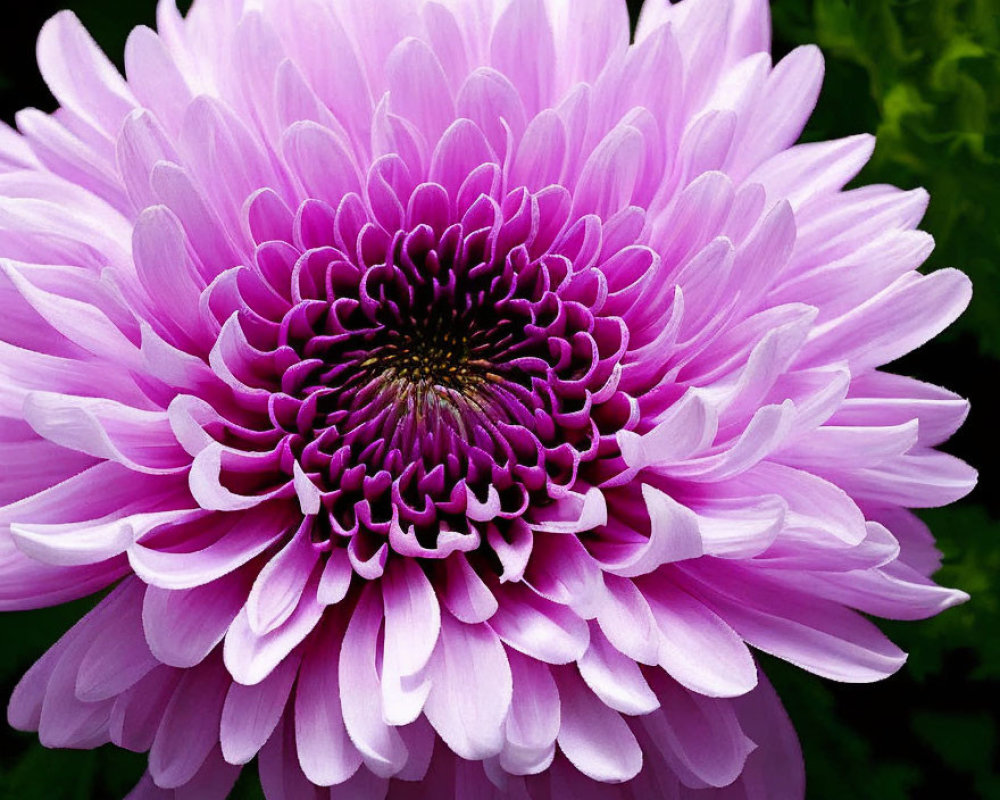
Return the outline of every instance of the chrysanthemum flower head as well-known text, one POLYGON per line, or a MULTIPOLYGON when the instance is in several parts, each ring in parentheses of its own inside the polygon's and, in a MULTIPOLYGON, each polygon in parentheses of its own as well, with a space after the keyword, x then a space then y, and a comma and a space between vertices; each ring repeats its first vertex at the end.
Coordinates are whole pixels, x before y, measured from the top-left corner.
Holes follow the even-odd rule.
POLYGON ((772 65, 764 0, 647 0, 633 43, 623 0, 198 0, 186 18, 160 0, 157 29, 132 32, 121 78, 69 12, 53 17, 39 36, 39 65, 61 108, 52 116, 28 109, 0 134, 0 459, 0 605, 16 610, 110 590, 26 675, 11 699, 9 720, 50 746, 93 747, 109 741, 149 755, 149 771, 132 798, 222 798, 255 755, 267 798, 692 797, 801 798, 801 759, 788 720, 755 663, 750 645, 836 681, 873 681, 897 671, 905 657, 861 613, 905 619, 928 616, 965 598, 928 580, 938 563, 930 535, 908 508, 948 504, 973 487, 972 470, 936 449, 963 421, 967 403, 949 392, 880 370, 948 325, 968 303, 969 283, 959 271, 917 272, 933 244, 917 227, 928 197, 882 185, 844 191, 873 150, 870 136, 793 146, 816 100, 824 67, 818 50, 804 46, 772 65))

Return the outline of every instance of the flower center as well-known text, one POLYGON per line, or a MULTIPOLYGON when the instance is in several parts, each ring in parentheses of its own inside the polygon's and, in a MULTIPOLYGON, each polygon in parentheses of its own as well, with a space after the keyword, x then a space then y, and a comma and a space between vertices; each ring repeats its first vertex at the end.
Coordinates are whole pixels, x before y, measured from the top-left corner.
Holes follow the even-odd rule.
POLYGON ((401 331, 396 339, 377 349, 360 365, 372 372, 381 371, 381 379, 386 385, 419 403, 439 399, 452 402, 455 394, 472 397, 485 382, 501 380, 500 376, 492 372, 490 361, 475 357, 471 350, 469 337, 458 333, 439 321, 421 329, 416 327, 401 331))
MULTIPOLYGON (((633 424, 634 403, 619 387, 630 336, 619 314, 627 292, 608 282, 595 263, 594 225, 572 224, 523 189, 498 200, 485 195, 448 225, 429 212, 426 222, 418 214, 401 229, 389 232, 360 212, 347 214, 349 199, 335 212, 310 201, 300 211, 302 231, 313 232, 293 249, 286 242, 258 242, 259 286, 246 271, 235 289, 246 304, 237 316, 248 361, 233 368, 267 390, 267 431, 258 431, 228 433, 231 447, 254 452, 221 474, 222 485, 239 494, 272 486, 257 475, 258 453, 272 445, 281 475, 309 481, 322 495, 317 532, 323 539, 349 544, 357 565, 375 556, 386 542, 399 554, 441 558, 454 551, 500 546, 526 524, 520 517, 596 482, 596 462, 617 452, 615 433, 633 424)), ((223 285, 217 292, 220 306, 231 301, 232 291, 223 285)))

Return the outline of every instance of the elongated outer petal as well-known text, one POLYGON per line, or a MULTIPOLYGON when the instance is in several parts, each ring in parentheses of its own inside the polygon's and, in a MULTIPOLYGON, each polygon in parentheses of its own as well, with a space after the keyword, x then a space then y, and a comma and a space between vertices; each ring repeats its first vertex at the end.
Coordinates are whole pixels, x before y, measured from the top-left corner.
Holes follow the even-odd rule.
POLYGON ((754 743, 745 736, 730 702, 715 700, 686 690, 664 675, 653 675, 651 680, 662 705, 661 710, 637 719, 651 735, 656 747, 660 750, 683 783, 696 789, 706 785, 718 787, 728 786, 739 776, 749 753, 754 749, 754 743))
POLYGON ((748 125, 748 136, 740 144, 741 150, 749 159, 751 168, 757 165, 760 159, 768 157, 793 144, 800 134, 816 102, 822 81, 824 69, 822 53, 814 46, 803 46, 795 49, 779 62, 769 77, 759 107, 755 109, 753 122, 748 125))
POLYGON ((226 665, 235 680, 248 685, 258 683, 269 675, 312 631, 322 617, 325 607, 317 599, 318 572, 305 587, 293 611, 280 626, 264 634, 258 634, 251 628, 247 606, 243 608, 227 631, 223 651, 226 665))
POLYGON ((103 522, 78 522, 49 525, 11 523, 10 528, 11 536, 22 552, 40 561, 61 566, 73 566, 99 563, 125 552, 132 542, 154 527, 185 518, 190 513, 185 511, 168 511, 132 515, 103 522))
POLYGON ((709 403, 696 391, 689 391, 666 412, 651 431, 642 436, 626 430, 618 433, 618 441, 626 464, 636 469, 674 463, 681 461, 701 452, 713 442, 718 428, 717 414, 709 403))
POLYGON ((599 612, 604 592, 603 574, 598 564, 576 536, 543 535, 536 538, 532 555, 524 579, 539 595, 562 605, 570 607, 583 618, 592 618, 599 612))
POLYGON ((635 736, 617 711, 610 708, 594 695, 572 666, 558 668, 555 677, 559 689, 561 708, 561 722, 558 740, 560 749, 577 769, 594 780, 613 783, 623 782, 635 777, 642 767, 643 755, 635 736))
POLYGON ((108 615, 103 629, 91 632, 89 646, 81 659, 76 679, 76 697, 86 702, 97 702, 113 698, 132 686, 159 665, 145 641, 141 617, 143 588, 141 582, 133 578, 122 583, 121 604, 116 613, 108 615))
POLYGON ((441 635, 428 667, 429 676, 432 683, 425 708, 426 716, 447 745, 462 758, 478 760, 496 755, 501 751, 504 741, 504 722, 511 704, 512 692, 511 670, 503 645, 495 633, 485 624, 465 625, 444 612, 441 619, 441 635))
POLYGON ((654 578, 640 585, 652 611, 660 634, 659 662, 673 678, 691 690, 713 697, 729 697, 744 694, 756 685, 757 677, 756 667, 744 642, 727 622, 728 616, 716 614, 701 602, 668 582, 654 578))
POLYGON ((84 398, 47 392, 32 392, 25 400, 23 412, 25 418, 40 435, 69 449, 80 451, 99 458, 115 461, 133 470, 153 474, 165 474, 179 469, 191 459, 183 451, 170 430, 165 413, 132 408, 110 400, 84 398))
POLYGON ((430 687, 428 679, 415 677, 426 665, 436 645, 440 629, 441 611, 435 591, 418 563, 412 559, 397 559, 390 562, 383 577, 382 588, 385 618, 384 645, 382 667, 382 694, 383 716, 390 724, 406 724, 413 721, 420 712, 430 687))
POLYGON ((139 352, 136 346, 114 323, 103 310, 90 303, 56 294, 37 287, 10 261, 0 259, 0 268, 28 304, 50 325, 72 343, 98 356, 128 367, 136 367, 139 361, 139 352))
POLYGON ((377 642, 383 618, 380 588, 370 582, 364 589, 352 614, 342 642, 338 671, 340 695, 345 726, 349 736, 363 757, 368 768, 377 775, 388 777, 399 771, 407 761, 407 750, 395 727, 385 724, 380 715, 372 713, 372 700, 381 696, 380 682, 377 670, 377 642))
POLYGON ((48 86, 59 101, 95 127, 110 136, 116 136, 122 119, 136 105, 131 92, 113 65, 98 48, 75 14, 65 10, 49 20, 40 33, 37 46, 37 55, 40 68, 48 86))
POLYGON ((15 419, 20 413, 26 395, 33 390, 46 390, 68 395, 103 396, 136 407, 143 407, 144 403, 133 378, 123 370, 110 368, 107 364, 98 364, 93 361, 61 357, 18 347, 0 341, 0 374, 3 378, 4 389, 0 397, 0 413, 15 419))
POLYGON ((113 612, 109 604, 101 609, 101 614, 84 620, 75 632, 80 635, 72 637, 56 659, 42 671, 48 673, 42 696, 37 698, 37 705, 40 709, 37 725, 39 740, 46 747, 90 748, 102 745, 109 740, 109 724, 113 701, 92 703, 80 701, 76 696, 76 683, 80 662, 90 643, 90 634, 96 632, 107 623, 106 615, 113 612))
POLYGON ((323 800, 329 796, 328 790, 315 786, 303 773, 298 762, 293 724, 290 718, 290 714, 286 714, 280 721, 265 746, 261 749, 258 759, 258 766, 261 786, 267 800, 323 800))
POLYGON ((178 333, 176 338, 185 344, 190 341, 195 348, 209 339, 210 331, 205 328, 199 313, 199 297, 206 285, 189 253, 185 234, 180 220, 166 206, 153 206, 144 210, 136 222, 133 232, 132 244, 137 273, 154 309, 154 318, 161 322, 168 319, 178 333))
POLYGON ((947 390, 909 378, 875 371, 854 379, 847 397, 830 420, 831 424, 844 425, 899 424, 911 420, 918 420, 918 440, 921 445, 932 446, 942 443, 959 428, 968 415, 969 405, 968 401, 947 390))
POLYGON ((218 724, 231 679, 219 659, 185 672, 165 711, 150 751, 149 768, 156 784, 163 788, 174 788, 184 785, 196 774, 218 741, 218 724))
POLYGON ((684 580, 715 612, 722 615, 745 640, 760 649, 778 656, 818 675, 843 682, 862 683, 878 680, 896 672, 905 662, 906 655, 888 640, 873 624, 858 614, 837 604, 783 586, 744 568, 738 568, 734 576, 732 564, 699 565, 699 578, 693 582, 689 574, 684 580), (705 581, 709 574, 713 576, 711 590, 705 581), (719 582, 719 569, 728 574, 719 582))
POLYGON ((622 553, 612 561, 602 560, 602 569, 621 577, 632 578, 652 572, 664 564, 698 557, 704 553, 704 547, 697 517, 691 510, 678 503, 665 493, 650 485, 642 484, 642 493, 649 516, 650 532, 649 538, 643 543, 632 546, 625 545, 618 548, 622 553))
POLYGON ((318 600, 325 605, 333 605, 339 603, 346 596, 349 589, 353 573, 346 550, 340 548, 336 548, 328 554, 326 563, 323 569, 317 593, 318 600))
POLYGON ((968 494, 977 485, 978 472, 955 456, 926 448, 915 448, 914 450, 885 464, 840 473, 835 477, 839 486, 860 501, 886 502, 909 508, 939 507, 952 503, 968 494))
POLYGON ((201 662, 220 642, 245 601, 247 590, 247 578, 239 573, 233 573, 208 584, 190 589, 168 590, 151 585, 146 588, 142 610, 143 626, 150 649, 161 662, 180 668, 190 668, 201 662))
POLYGON ((285 547, 266 564, 257 577, 247 599, 246 607, 248 624, 256 634, 265 635, 281 626, 294 612, 319 559, 319 554, 311 540, 311 525, 303 524, 285 547))
POLYGON ((240 765, 247 763, 255 756, 271 735, 284 711, 299 669, 299 660, 293 656, 283 660, 273 672, 260 683, 250 686, 234 683, 229 687, 222 710, 220 725, 220 741, 224 758, 228 763, 240 765))
POLYGON ((184 110, 192 98, 192 93, 176 61, 172 58, 164 39, 145 26, 139 26, 132 31, 126 43, 124 57, 126 72, 130 85, 142 105, 155 111, 156 115, 175 136, 179 132, 184 110))
POLYGON ((309 121, 300 121, 291 126, 283 135, 283 153, 289 164, 305 183, 305 189, 310 197, 326 200, 335 206, 345 194, 360 191, 360 182, 352 159, 344 144, 328 129, 309 121))
POLYGON ((632 715, 649 713, 659 707, 659 701, 647 683, 637 663, 617 650, 600 631, 596 624, 592 622, 590 644, 587 651, 578 663, 580 674, 593 692, 609 707, 623 713, 632 715))
POLYGON ((393 49, 386 66, 392 110, 412 121, 430 143, 436 141, 455 118, 454 102, 440 63, 431 49, 421 40, 410 38, 404 40, 393 49))
POLYGON ((188 542, 202 544, 184 553, 157 548, 156 530, 129 548, 129 561, 134 571, 148 583, 166 589, 185 589, 209 583, 235 570, 286 536, 291 516, 281 504, 272 504, 241 513, 203 515, 194 513, 189 523, 179 530, 174 526, 173 534, 189 534, 188 542))
POLYGON ((589 630, 585 621, 569 608, 545 600, 524 585, 510 585, 499 592, 499 609, 488 623, 507 645, 527 655, 552 664, 565 664, 577 660, 586 649, 589 639, 589 630))
MULTIPOLYGON (((135 589, 134 584, 130 580, 115 588, 65 634, 24 674, 12 693, 7 710, 7 717, 10 724, 18 730, 38 730, 41 724, 46 700, 52 694, 49 689, 61 664, 65 662, 70 666, 72 675, 67 677, 71 696, 75 697, 75 684, 78 665, 90 642, 90 634, 99 630, 109 617, 113 618, 121 609, 121 605, 135 589)), ((64 727, 75 721, 67 714, 64 727)))
POLYGON ((560 700, 556 684, 547 665, 508 649, 507 656, 513 678, 513 691, 510 711, 505 722, 505 741, 499 760, 504 770, 514 774, 535 774, 547 768, 554 755, 556 738, 560 728, 560 700))
POLYGON ((787 198, 793 209, 797 209, 809 199, 838 191, 857 174, 870 157, 874 147, 874 137, 867 135, 857 135, 838 140, 800 144, 781 152, 758 167, 746 180, 751 183, 760 183, 765 187, 768 197, 774 199, 787 198))
POLYGON ((555 55, 552 27, 543 0, 525 0, 524 2, 508 4, 494 28, 490 46, 491 63, 507 76, 517 88, 528 111, 532 114, 546 107, 551 101, 551 83, 554 77, 555 55), (524 46, 529 47, 532 52, 525 58, 524 46))
POLYGON ((137 752, 147 752, 151 747, 164 712, 182 675, 181 671, 161 665, 149 673, 115 700, 109 720, 109 734, 112 742, 121 747, 137 752))
POLYGON ((357 772, 362 762, 362 757, 348 735, 342 710, 342 701, 338 691, 338 668, 341 657, 340 648, 344 623, 340 619, 334 624, 328 625, 311 647, 302 664, 295 695, 295 725, 296 747, 302 772, 313 782, 321 786, 342 784, 357 772))
POLYGON ((493 594, 462 554, 456 554, 445 561, 446 577, 442 591, 442 601, 455 618, 469 624, 486 621, 496 612, 499 606, 493 594))
POLYGON ((607 592, 604 605, 596 618, 601 630, 616 649, 639 663, 653 665, 659 663, 659 635, 654 617, 648 603, 642 593, 631 580, 611 575, 605 577, 607 592))
POLYGON ((158 787, 148 771, 133 789, 124 800, 224 800, 229 796, 240 773, 239 767, 228 764, 224 761, 217 747, 205 760, 200 768, 188 782, 175 789, 165 789, 158 787))
POLYGON ((923 344, 953 322, 967 306, 971 297, 971 283, 963 273, 952 269, 943 269, 925 276, 912 272, 906 273, 883 291, 841 317, 816 328, 801 357, 815 364, 827 363, 832 360, 850 360, 852 370, 859 372, 887 363, 923 344))
POLYGON ((753 692, 732 701, 744 734, 759 745, 748 757, 740 779, 749 797, 777 797, 784 793, 789 797, 805 797, 805 772, 801 749, 795 730, 774 689, 761 671, 758 687, 753 692))

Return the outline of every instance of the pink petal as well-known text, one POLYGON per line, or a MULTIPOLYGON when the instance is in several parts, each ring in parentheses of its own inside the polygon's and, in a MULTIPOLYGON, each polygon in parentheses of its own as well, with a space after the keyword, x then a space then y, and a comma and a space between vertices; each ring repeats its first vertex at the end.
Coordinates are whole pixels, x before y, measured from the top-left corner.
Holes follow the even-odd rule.
POLYGON ((754 748, 754 744, 744 735, 730 702, 710 699, 684 689, 664 676, 655 676, 654 687, 662 705, 661 710, 639 719, 682 782, 694 788, 705 786, 726 787, 739 777, 748 755, 754 748))
POLYGON ((659 635, 656 628, 656 622, 648 603, 642 593, 631 580, 610 574, 605 576, 606 594, 604 603, 597 618, 601 630, 608 639, 620 652, 642 664, 655 665, 659 659, 659 635))
POLYGON ((421 40, 410 38, 400 42, 390 54, 386 68, 388 86, 392 111, 410 120, 430 143, 436 142, 455 118, 454 102, 443 70, 433 51, 421 40))
POLYGON ((192 99, 191 91, 178 65, 172 57, 163 39, 146 26, 139 26, 131 32, 125 46, 124 63, 130 86, 141 105, 154 111, 158 119, 175 135, 179 132, 184 110, 192 99))
POLYGON ((704 553, 704 547, 697 517, 691 510, 680 504, 663 492, 648 484, 643 484, 641 488, 649 518, 650 534, 644 542, 637 533, 637 543, 608 543, 599 547, 596 542, 593 549, 598 555, 603 570, 622 577, 631 578, 650 573, 664 564, 699 557, 704 553))
POLYGON ((465 625, 446 613, 441 617, 441 635, 428 667, 431 689, 425 708, 427 718, 447 745, 462 758, 478 760, 499 754, 504 742, 503 727, 511 703, 512 691, 511 671, 504 648, 496 634, 485 624, 465 625))
POLYGON ((620 715, 600 701, 590 690, 571 666, 557 670, 555 675, 560 694, 561 722, 558 739, 560 749, 578 770, 594 780, 611 783, 623 782, 634 778, 642 768, 643 755, 634 735, 620 715))
POLYGON ((511 181, 516 185, 523 185, 532 192, 557 183, 561 176, 567 147, 565 126, 557 113, 547 108, 532 119, 519 143, 511 172, 511 181))
POLYGON ((345 633, 340 651, 339 672, 339 683, 344 723, 349 736, 362 755, 368 768, 377 775, 388 777, 399 771, 407 761, 406 747, 395 728, 383 722, 380 714, 372 714, 371 700, 382 696, 376 661, 376 648, 383 617, 380 589, 377 584, 368 583, 363 590, 345 633))
POLYGON ((499 608, 488 624, 507 645, 529 656, 550 664, 565 664, 576 660, 585 652, 589 639, 589 630, 586 622, 570 609, 544 599, 523 585, 509 585, 496 592, 499 608))
POLYGON ((138 210, 157 205, 157 200, 150 182, 151 173, 155 164, 160 161, 178 161, 173 144, 155 116, 148 109, 134 110, 126 118, 116 142, 116 159, 122 182, 132 204, 138 210))
POLYGON ((850 361, 852 370, 858 372, 887 363, 923 344, 953 322, 967 306, 971 297, 971 285, 967 277, 957 270, 943 269, 926 276, 911 272, 904 275, 884 290, 839 318, 816 328, 802 356, 810 364, 828 363, 833 359, 850 361))
POLYGON ((724 617, 746 641, 759 649, 785 659, 818 675, 843 682, 862 683, 878 680, 896 672, 905 661, 905 655, 871 623, 859 615, 836 604, 793 590, 744 568, 732 575, 733 565, 720 563, 711 565, 714 586, 710 591, 701 578, 691 586, 714 611, 724 617), (722 586, 740 588, 721 591, 722 586), (717 573, 721 570, 728 573, 724 578, 717 573))
POLYGON ((184 785, 195 776, 218 742, 218 725, 227 691, 232 682, 220 660, 213 660, 190 670, 182 677, 164 713, 149 754, 149 770, 157 785, 164 788, 174 788, 184 785))
POLYGON ((260 683, 250 686, 234 683, 229 687, 221 713, 219 736, 224 759, 231 764, 242 765, 250 761, 269 739, 283 714, 294 683, 299 672, 299 660, 293 656, 282 661, 274 671, 260 683))
POLYGON ((348 150, 335 134, 316 123, 309 121, 295 122, 284 134, 282 140, 282 151, 288 164, 297 175, 301 176, 307 196, 326 201, 336 206, 343 196, 351 192, 360 192, 360 183, 356 165, 348 150))
POLYGON ((906 377, 873 371, 852 379, 849 395, 831 419, 831 423, 840 425, 897 424, 914 419, 918 421, 918 442, 926 446, 937 445, 949 438, 961 425, 967 417, 969 406, 968 401, 947 390, 906 377))
POLYGON ((791 146, 798 138, 818 98, 824 71, 823 56, 816 46, 803 46, 795 49, 779 62, 769 77, 758 106, 753 113, 753 122, 748 124, 749 137, 741 143, 741 151, 747 155, 751 169, 762 160, 791 146))
POLYGON ((342 601, 347 594, 352 580, 353 572, 347 550, 340 548, 335 548, 328 555, 323 570, 317 592, 318 601, 326 605, 334 605, 342 601))
POLYGON ((578 663, 580 673, 584 680, 597 697, 607 706, 622 713, 633 715, 649 713, 659 707, 659 701, 647 683, 635 661, 618 651, 592 622, 590 646, 578 663))
POLYGON ((27 303, 53 328, 79 347, 123 366, 136 366, 138 362, 138 348, 108 317, 102 310, 90 304, 43 290, 37 287, 9 261, 4 261, 0 266, 0 272, 4 273, 27 303))
POLYGON ((301 770, 296 752, 294 728, 287 714, 280 721, 267 743, 262 749, 258 758, 258 766, 260 781, 265 797, 269 800, 326 800, 329 796, 329 792, 313 784, 301 770))
POLYGON ((800 747, 794 728, 777 695, 763 673, 755 691, 732 701, 744 732, 759 746, 748 757, 740 779, 748 797, 752 798, 784 795, 797 798, 805 796, 805 770, 800 747))
POLYGON ((492 65, 507 76, 518 90, 528 112, 533 114, 550 104, 556 61, 552 29, 543 0, 525 0, 507 5, 494 27, 490 47, 490 54, 492 65))
POLYGON ((318 584, 318 574, 314 573, 313 577, 305 587, 293 611, 281 625, 266 633, 257 634, 250 625, 248 607, 244 606, 229 628, 225 636, 223 652, 226 666, 236 681, 249 685, 258 683, 268 676, 312 631, 323 616, 325 608, 316 598, 316 588, 318 584))
POLYGON ((685 460, 701 452, 712 443, 717 433, 718 419, 714 409, 697 390, 687 392, 658 419, 655 427, 644 435, 640 436, 630 431, 620 431, 617 436, 623 459, 627 465, 635 469, 669 464, 685 460))
POLYGON ((252 631, 257 634, 263 636, 279 628, 294 612, 320 557, 319 551, 311 542, 311 525, 303 523, 283 549, 270 559, 257 576, 246 602, 247 619, 252 631))
POLYGON ((87 32, 75 14, 69 11, 64 11, 51 18, 39 34, 37 54, 40 69, 51 91, 63 106, 71 109, 91 125, 113 137, 117 132, 123 118, 134 107, 135 101, 124 81, 87 32))
POLYGON ((548 666, 514 651, 507 650, 507 655, 513 679, 513 690, 510 710, 505 723, 505 742, 500 757, 500 763, 505 771, 515 774, 535 774, 547 768, 554 754, 554 746, 560 727, 560 705, 558 689, 548 666))
POLYGON ((342 701, 338 691, 338 670, 340 659, 342 626, 333 626, 319 636, 304 659, 297 686, 295 698, 295 732, 299 763, 305 775, 313 782, 322 786, 342 784, 357 772, 362 763, 362 757, 348 735, 342 711, 342 701))
POLYGON ((145 641, 141 616, 144 585, 133 577, 123 582, 116 594, 115 606, 103 612, 104 624, 101 629, 90 631, 90 644, 80 662, 76 680, 76 696, 86 702, 97 702, 114 698, 132 686, 159 665, 145 641))
POLYGON ((190 668, 201 662, 223 638, 228 628, 245 602, 247 593, 247 579, 241 573, 232 573, 210 583, 188 589, 170 590, 151 585, 147 587, 143 604, 143 626, 150 649, 161 662, 180 668, 190 668))
POLYGON ((793 209, 797 209, 810 199, 839 191, 851 179, 857 174, 870 157, 874 146, 874 138, 868 135, 859 135, 833 141, 800 144, 778 154, 761 165, 745 180, 749 183, 761 183, 765 188, 769 199, 776 201, 782 198, 787 198, 793 209))
POLYGON ((428 662, 437 642, 441 623, 440 607, 434 590, 420 566, 413 559, 394 559, 389 562, 382 583, 385 623, 381 682, 383 717, 389 724, 399 725, 411 723, 420 713, 430 688, 427 680, 416 677, 428 662))
POLYGON ((498 610, 498 604, 494 595, 469 563, 464 554, 455 554, 445 560, 446 576, 444 586, 440 589, 442 601, 455 618, 470 625, 488 620, 498 610))
POLYGON ((209 332, 201 321, 199 310, 199 298, 206 285, 188 251, 187 239, 180 221, 166 206, 154 206, 144 210, 135 223, 132 240, 133 255, 139 279, 151 301, 154 312, 153 317, 161 322, 171 321, 172 340, 197 348, 202 340, 207 339, 209 332))
POLYGON ((749 651, 741 638, 727 622, 729 618, 724 614, 716 614, 698 599, 677 588, 660 576, 651 576, 639 585, 649 604, 658 627, 660 636, 659 663, 676 680, 691 690, 712 697, 729 697, 747 693, 757 684, 757 670, 749 651))
POLYGON ((836 480, 839 486, 860 501, 869 500, 913 508, 936 507, 947 505, 967 495, 976 485, 978 478, 977 472, 962 461, 950 455, 926 448, 918 448, 886 464, 838 474, 836 480))
POLYGON ((162 666, 153 670, 115 700, 109 720, 109 734, 111 741, 121 747, 137 752, 147 752, 151 747, 165 710, 182 675, 181 671, 162 666))
POLYGON ((604 592, 602 568, 575 535, 542 534, 536 537, 532 558, 525 573, 524 582, 541 596, 556 603, 570 607, 583 618, 592 618, 598 614, 604 592))
POLYGON ((129 561, 136 574, 152 585, 167 589, 186 589, 207 584, 237 569, 287 535, 291 514, 282 503, 271 503, 243 513, 201 515, 193 514, 190 521, 170 527, 171 539, 185 540, 192 546, 187 552, 162 550, 157 547, 157 530, 129 548, 129 561))

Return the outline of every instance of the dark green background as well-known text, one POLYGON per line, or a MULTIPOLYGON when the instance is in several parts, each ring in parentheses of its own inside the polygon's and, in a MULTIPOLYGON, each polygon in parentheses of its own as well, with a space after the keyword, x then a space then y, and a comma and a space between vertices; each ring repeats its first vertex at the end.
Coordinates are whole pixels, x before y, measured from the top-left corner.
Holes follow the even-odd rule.
MULTIPOLYGON (((777 56, 806 41, 820 44, 827 58, 827 78, 818 109, 804 137, 823 140, 868 130, 878 133, 878 148, 858 183, 890 182, 905 188, 925 186, 933 198, 924 226, 939 242, 928 269, 946 265, 964 268, 975 281, 975 296, 970 311, 944 336, 898 363, 894 370, 947 386, 973 399, 971 419, 947 447, 981 470, 981 488, 955 507, 926 513, 947 559, 939 580, 970 592, 973 601, 927 622, 883 625, 912 656, 899 675, 874 686, 833 685, 768 658, 764 661, 800 733, 809 771, 809 797, 815 800, 871 800, 1000 798, 996 695, 1000 697, 1000 496, 997 491, 997 400, 989 385, 1000 378, 1000 76, 1000 0, 774 0, 777 56)), ((17 109, 27 106, 54 107, 33 63, 34 40, 42 21, 61 7, 71 6, 119 65, 126 35, 133 24, 153 24, 154 0, 43 0, 30 3, 4 3, 0 32, 0 116, 10 124, 17 109)), ((0 797, 8 800, 121 798, 142 772, 144 758, 109 747, 93 752, 46 751, 31 737, 10 731, 0 725, 0 797)), ((23 670, 89 606, 84 602, 67 607, 0 617, 0 694, 6 696, 23 670)), ((247 769, 233 797, 261 798, 254 770, 247 769)))

